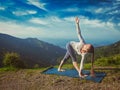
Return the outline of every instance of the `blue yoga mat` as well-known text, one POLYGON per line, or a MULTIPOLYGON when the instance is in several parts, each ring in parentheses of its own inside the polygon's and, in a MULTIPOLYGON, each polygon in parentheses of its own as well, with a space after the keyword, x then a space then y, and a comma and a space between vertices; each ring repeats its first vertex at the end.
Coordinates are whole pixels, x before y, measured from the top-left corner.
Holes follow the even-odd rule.
MULTIPOLYGON (((59 72, 58 73, 57 68, 51 67, 53 68, 50 68, 42 72, 42 73, 47 74, 54 74, 58 75, 71 77, 76 78, 80 78, 77 71, 74 69, 68 69, 63 72, 59 72)), ((88 70, 82 70, 83 74, 87 74, 88 76, 84 78, 87 80, 92 80, 92 81, 100 83, 106 75, 104 72, 95 72, 96 77, 91 77, 90 75, 90 71, 88 70)))

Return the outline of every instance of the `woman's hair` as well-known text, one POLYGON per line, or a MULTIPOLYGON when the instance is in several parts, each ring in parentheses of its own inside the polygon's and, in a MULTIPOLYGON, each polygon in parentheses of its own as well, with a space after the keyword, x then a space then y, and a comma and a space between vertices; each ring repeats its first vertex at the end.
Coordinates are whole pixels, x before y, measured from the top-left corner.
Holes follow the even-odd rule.
POLYGON ((82 47, 81 51, 82 53, 82 51, 88 53, 94 53, 94 46, 90 44, 86 44, 82 47))
POLYGON ((88 52, 90 53, 94 53, 94 46, 90 44, 89 45, 88 52))

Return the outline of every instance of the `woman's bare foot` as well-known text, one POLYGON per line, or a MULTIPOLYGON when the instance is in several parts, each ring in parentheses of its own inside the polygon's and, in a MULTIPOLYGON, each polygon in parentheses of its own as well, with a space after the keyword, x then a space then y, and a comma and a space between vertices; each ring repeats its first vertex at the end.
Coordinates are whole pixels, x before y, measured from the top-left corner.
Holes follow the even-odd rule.
POLYGON ((59 69, 58 67, 58 71, 61 72, 66 71, 63 69, 59 69))
POLYGON ((94 78, 95 77, 96 77, 94 73, 89 75, 94 78))
POLYGON ((84 78, 88 76, 88 75, 81 73, 79 75, 80 78, 84 78))
POLYGON ((85 75, 80 75, 79 74, 80 78, 84 78, 88 76, 89 75, 87 75, 83 74, 85 75))

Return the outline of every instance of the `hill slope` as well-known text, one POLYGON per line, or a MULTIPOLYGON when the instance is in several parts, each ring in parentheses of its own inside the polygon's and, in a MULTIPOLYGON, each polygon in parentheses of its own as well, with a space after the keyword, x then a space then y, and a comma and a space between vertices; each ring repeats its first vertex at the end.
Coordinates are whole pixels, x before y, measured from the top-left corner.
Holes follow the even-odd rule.
POLYGON ((110 45, 104 46, 99 47, 95 48, 95 58, 106 57, 118 54, 120 54, 120 41, 119 41, 115 43, 110 45))
MULTIPOLYGON (((65 50, 61 48, 51 44, 41 41, 35 38, 31 38, 23 39, 18 38, 8 35, 4 34, 0 34, 0 54, 2 58, 3 55, 4 53, 9 51, 10 52, 16 52, 20 54, 22 58, 30 67, 34 65, 34 64, 38 64, 42 67, 43 66, 48 66, 56 64, 57 61, 55 60, 59 57, 63 55, 64 55, 65 51, 65 50)), ((2 59, 1 57, 0 60, 1 59, 2 59)), ((1 60, 0 61, 2 62, 1 60)))

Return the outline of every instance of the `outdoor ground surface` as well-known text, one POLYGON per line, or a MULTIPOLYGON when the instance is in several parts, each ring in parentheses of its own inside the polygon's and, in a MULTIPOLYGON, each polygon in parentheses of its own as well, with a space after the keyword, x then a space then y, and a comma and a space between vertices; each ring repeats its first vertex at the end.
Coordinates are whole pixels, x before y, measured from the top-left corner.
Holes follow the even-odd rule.
POLYGON ((81 80, 78 78, 72 78, 64 76, 50 75, 41 74, 41 72, 45 69, 24 69, 12 71, 0 71, 0 90, 120 90, 120 70, 114 69, 112 70, 111 68, 107 70, 106 71, 106 67, 105 70, 100 70, 99 68, 99 71, 104 72, 106 72, 107 76, 103 79, 101 83, 95 83, 91 81, 81 80))

